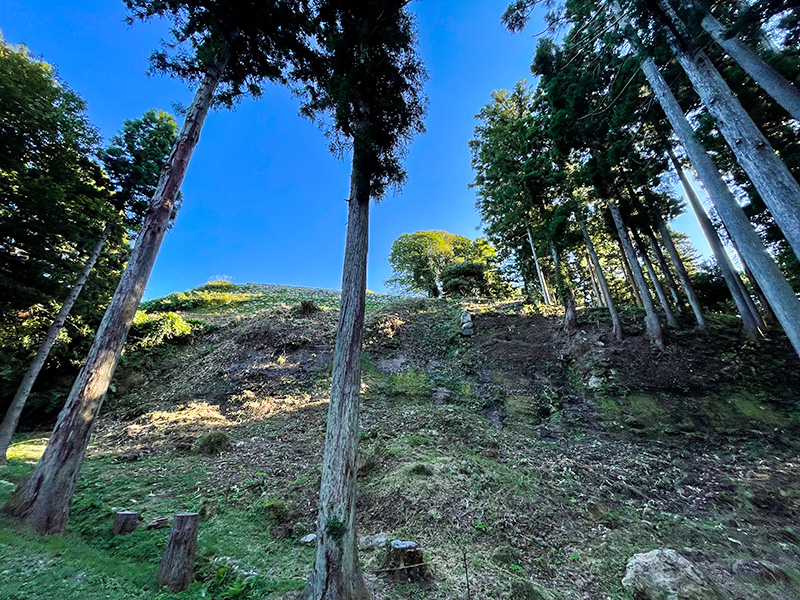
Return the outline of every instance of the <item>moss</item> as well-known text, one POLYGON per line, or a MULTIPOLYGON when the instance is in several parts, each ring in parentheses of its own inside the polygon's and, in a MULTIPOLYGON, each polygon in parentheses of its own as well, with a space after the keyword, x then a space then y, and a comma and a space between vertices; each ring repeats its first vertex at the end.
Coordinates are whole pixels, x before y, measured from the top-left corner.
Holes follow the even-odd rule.
POLYGON ((345 522, 334 515, 330 517, 326 523, 326 533, 334 540, 338 542, 342 539, 347 531, 347 526, 345 522))

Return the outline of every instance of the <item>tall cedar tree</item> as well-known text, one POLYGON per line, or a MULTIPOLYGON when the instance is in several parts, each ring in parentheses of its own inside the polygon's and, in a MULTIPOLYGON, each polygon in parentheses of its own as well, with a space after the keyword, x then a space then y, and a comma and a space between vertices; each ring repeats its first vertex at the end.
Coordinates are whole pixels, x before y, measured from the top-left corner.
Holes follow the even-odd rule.
POLYGON ((142 223, 146 207, 146 199, 151 198, 161 172, 177 134, 177 127, 173 118, 165 112, 150 110, 140 119, 129 120, 124 123, 122 132, 111 139, 111 146, 100 153, 114 189, 108 198, 113 208, 112 213, 81 271, 70 287, 69 291, 24 376, 0 426, 0 463, 4 462, 14 432, 33 386, 66 322, 68 317, 119 219, 123 218, 127 229, 138 230, 142 223))
POLYGON ((335 149, 352 148, 352 163, 340 317, 336 341, 319 504, 315 561, 303 598, 310 600, 360 600, 368 597, 359 564, 355 534, 356 458, 361 380, 361 358, 365 304, 369 208, 371 199, 380 199, 391 186, 400 186, 407 176, 400 162, 413 135, 423 131, 424 99, 421 91, 425 72, 415 50, 416 34, 413 15, 407 9, 407 0, 321 0, 318 5, 315 57, 305 65, 303 90, 306 100, 302 112, 311 117, 328 117, 328 134, 335 149))
POLYGON ((157 255, 175 205, 179 190, 208 112, 213 104, 229 105, 244 94, 258 95, 265 79, 282 79, 287 59, 304 39, 302 28, 306 20, 299 1, 266 2, 197 0, 126 0, 133 20, 161 16, 174 20, 172 31, 178 50, 171 58, 164 50, 153 55, 154 68, 200 84, 186 115, 183 126, 161 175, 125 271, 100 326, 88 356, 71 390, 43 456, 29 479, 18 487, 3 511, 40 532, 55 533, 64 531, 88 440, 157 255))

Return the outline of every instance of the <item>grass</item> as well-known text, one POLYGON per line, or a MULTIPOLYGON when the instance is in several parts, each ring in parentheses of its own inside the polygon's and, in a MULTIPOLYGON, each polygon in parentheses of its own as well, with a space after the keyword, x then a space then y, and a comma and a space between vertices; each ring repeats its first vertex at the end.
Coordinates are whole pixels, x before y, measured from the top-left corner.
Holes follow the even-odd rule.
MULTIPOLYGON (((710 346, 718 343, 736 377, 683 391, 652 389, 651 382, 627 380, 624 394, 605 387, 593 397, 584 382, 608 356, 592 354, 590 368, 580 366, 585 354, 607 351, 574 335, 569 351, 570 368, 541 353, 562 338, 541 338, 513 353, 503 350, 548 326, 544 316, 524 314, 523 304, 407 300, 377 313, 363 362, 364 393, 358 466, 358 535, 380 534, 420 542, 436 579, 435 589, 388 585, 375 571, 382 566, 382 550, 361 551, 362 565, 378 599, 452 600, 466 598, 466 562, 472 599, 548 598, 562 600, 584 597, 630 600, 620 582, 630 556, 664 546, 678 549, 704 568, 726 573, 734 559, 765 560, 778 564, 789 574, 789 585, 744 581, 754 598, 793 597, 800 539, 792 528, 800 503, 796 437, 776 358, 761 356, 762 370, 752 379, 759 348, 735 350, 728 330, 709 334, 710 346), (465 306, 478 316, 475 338, 460 338, 457 318, 465 306), (482 413, 488 405, 503 410, 505 427, 497 429, 482 413), (401 369, 383 369, 386 357, 399 362, 401 369)), ((317 357, 331 351, 336 314, 326 309, 306 319, 285 307, 240 317, 167 352, 143 378, 139 368, 123 367, 118 375, 131 395, 128 404, 112 402, 99 426, 82 473, 66 535, 35 537, 7 521, 0 521, 0 598, 14 600, 99 598, 157 600, 277 600, 304 588, 314 550, 297 542, 314 528, 330 376, 329 366, 318 366, 317 357), (145 521, 191 509, 201 513, 196 581, 189 591, 176 595, 156 589, 154 578, 169 529, 149 531, 142 526, 130 536, 113 537, 109 529, 116 509, 140 511, 145 521), (198 455, 202 437, 222 432, 230 439, 215 456, 198 455), (145 451, 137 461, 123 462, 120 455, 132 449, 145 451)), ((42 436, 16 437, 8 465, 0 467, 0 503, 29 471, 46 443, 42 436)), ((212 285, 207 292, 261 295, 270 303, 268 288, 212 285)), ((248 312, 255 299, 214 310, 248 312)), ((602 321, 591 314, 587 331, 602 321)), ((328 523, 330 533, 337 534, 340 523, 328 523)))
MULTIPOLYGON (((164 297, 143 302, 141 307, 145 312, 156 313, 178 311, 202 314, 246 314, 269 308, 298 304, 302 301, 312 300, 317 305, 324 308, 339 308, 341 301, 340 292, 326 289, 260 284, 235 284, 225 281, 215 281, 186 292, 177 292, 164 297)), ((366 296, 366 311, 378 310, 398 301, 398 296, 368 292, 366 296)))

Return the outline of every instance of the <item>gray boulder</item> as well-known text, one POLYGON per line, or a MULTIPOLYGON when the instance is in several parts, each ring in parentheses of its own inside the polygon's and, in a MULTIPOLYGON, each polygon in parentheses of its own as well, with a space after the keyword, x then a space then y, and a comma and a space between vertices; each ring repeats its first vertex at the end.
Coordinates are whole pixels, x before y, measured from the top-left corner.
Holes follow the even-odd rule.
POLYGON ((622 582, 623 586, 632 594, 635 600, 723 600, 712 581, 694 565, 674 550, 663 549, 635 555, 627 563, 626 574, 622 582))

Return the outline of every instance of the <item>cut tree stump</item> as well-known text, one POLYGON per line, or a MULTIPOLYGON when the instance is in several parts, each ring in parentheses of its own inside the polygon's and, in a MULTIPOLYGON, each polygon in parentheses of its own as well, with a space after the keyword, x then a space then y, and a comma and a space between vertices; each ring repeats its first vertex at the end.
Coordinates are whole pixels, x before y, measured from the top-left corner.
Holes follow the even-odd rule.
POLYGON ((115 514, 113 524, 113 533, 116 535, 127 535, 133 533, 137 528, 142 518, 139 513, 128 511, 121 511, 115 514))
POLYGON ((166 551, 159 568, 157 578, 160 585, 168 587, 174 592, 180 592, 186 590, 191 584, 197 547, 197 540, 199 517, 199 513, 182 513, 175 516, 166 551))
POLYGON ((424 586, 431 584, 433 577, 424 559, 423 551, 417 543, 410 541, 392 540, 388 546, 388 551, 383 566, 378 572, 397 583, 414 583, 424 586))

